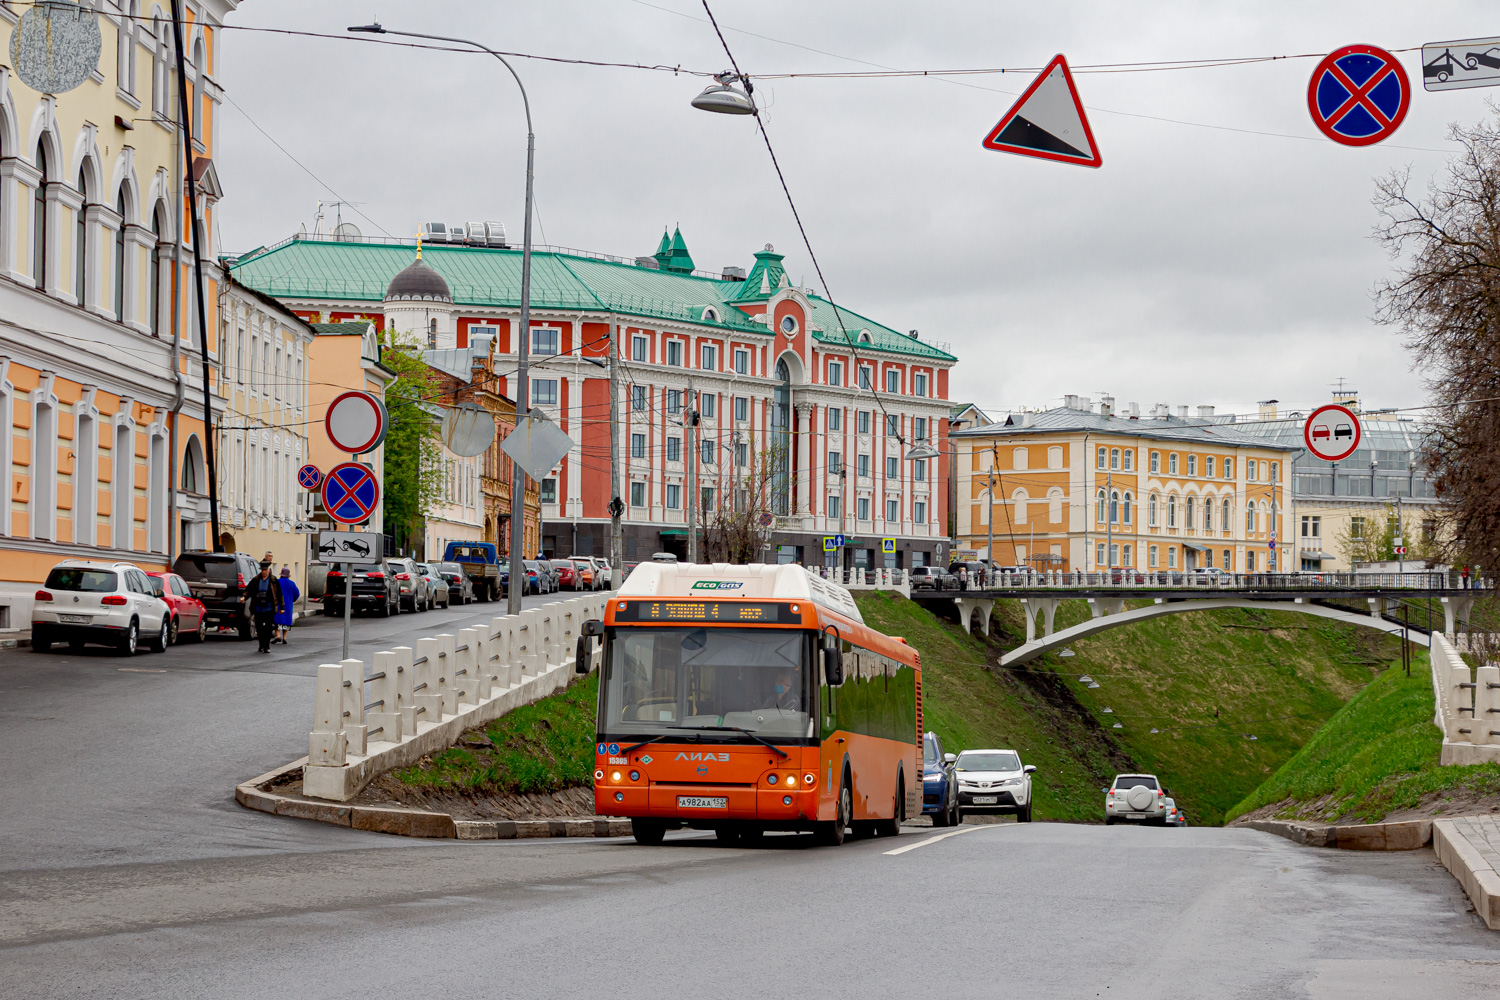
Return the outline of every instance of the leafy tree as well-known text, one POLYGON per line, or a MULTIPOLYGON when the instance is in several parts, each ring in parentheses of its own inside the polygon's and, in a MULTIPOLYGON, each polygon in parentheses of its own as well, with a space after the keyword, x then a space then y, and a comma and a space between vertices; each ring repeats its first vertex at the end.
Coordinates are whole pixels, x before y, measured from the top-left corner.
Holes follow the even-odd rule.
MULTIPOLYGON (((1500 379, 1500 122, 1485 121, 1470 127, 1450 125, 1449 138, 1461 147, 1441 176, 1430 182, 1423 197, 1410 193, 1410 169, 1398 170, 1378 182, 1375 202, 1381 218, 1374 237, 1398 261, 1394 276, 1377 287, 1380 321, 1401 329, 1436 406, 1425 444, 1424 462, 1433 474, 1442 518, 1443 556, 1450 561, 1493 568, 1500 565, 1500 379)), ((1491 111, 1500 119, 1500 105, 1490 102, 1491 111)))
POLYGON ((387 386, 385 397, 390 423, 384 447, 384 530, 395 537, 398 546, 410 547, 410 539, 421 534, 423 521, 441 498, 442 485, 441 444, 438 423, 425 402, 435 396, 439 388, 433 372, 422 359, 418 344, 397 342, 384 347, 381 363, 399 376, 387 386))

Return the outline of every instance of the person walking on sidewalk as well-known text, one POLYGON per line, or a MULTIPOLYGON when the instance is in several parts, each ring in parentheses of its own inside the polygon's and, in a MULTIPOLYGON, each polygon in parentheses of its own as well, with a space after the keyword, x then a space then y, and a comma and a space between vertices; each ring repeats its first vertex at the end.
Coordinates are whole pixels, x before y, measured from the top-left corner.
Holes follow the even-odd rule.
POLYGON ((245 587, 245 599, 247 613, 253 617, 260 653, 268 653, 273 633, 275 616, 285 605, 280 582, 271 574, 272 564, 269 560, 260 563, 260 573, 245 587))
POLYGON ((272 641, 287 645, 287 633, 293 624, 295 605, 300 596, 300 590, 291 578, 291 572, 288 566, 282 565, 278 582, 282 593, 283 607, 275 615, 276 635, 272 641))

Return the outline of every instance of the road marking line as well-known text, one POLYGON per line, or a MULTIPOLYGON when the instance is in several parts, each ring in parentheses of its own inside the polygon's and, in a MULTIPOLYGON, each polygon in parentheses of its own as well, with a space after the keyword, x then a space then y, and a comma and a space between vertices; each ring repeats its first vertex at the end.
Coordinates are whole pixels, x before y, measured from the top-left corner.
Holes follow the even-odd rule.
POLYGON ((976 831, 985 828, 982 826, 974 826, 946 832, 893 850, 883 852, 886 856, 898 855, 932 844, 947 838, 976 831))
POLYGON ((154 673, 163 673, 168 672, 164 669, 152 668, 121 667, 116 669, 123 672, 154 673))

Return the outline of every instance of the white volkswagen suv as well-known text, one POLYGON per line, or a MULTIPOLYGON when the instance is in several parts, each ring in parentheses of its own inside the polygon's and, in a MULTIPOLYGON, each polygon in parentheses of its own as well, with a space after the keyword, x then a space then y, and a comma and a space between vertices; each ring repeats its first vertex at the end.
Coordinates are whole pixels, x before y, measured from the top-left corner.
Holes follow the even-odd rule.
POLYGON ((966 750, 959 754, 954 765, 957 779, 959 823, 964 815, 987 813, 1014 813, 1018 822, 1030 822, 1032 815, 1032 774, 1037 770, 1033 764, 1023 766, 1017 751, 1004 749, 966 750))
POLYGON ((67 560, 56 565, 36 593, 32 616, 32 649, 46 653, 53 643, 65 642, 75 650, 88 643, 108 645, 125 655, 133 655, 142 641, 154 652, 162 652, 168 643, 170 608, 157 596, 144 572, 132 564, 67 560))
POLYGON ((1105 823, 1110 826, 1117 822, 1133 822, 1166 826, 1168 817, 1166 791, 1154 774, 1122 774, 1117 776, 1112 786, 1105 789, 1105 823))

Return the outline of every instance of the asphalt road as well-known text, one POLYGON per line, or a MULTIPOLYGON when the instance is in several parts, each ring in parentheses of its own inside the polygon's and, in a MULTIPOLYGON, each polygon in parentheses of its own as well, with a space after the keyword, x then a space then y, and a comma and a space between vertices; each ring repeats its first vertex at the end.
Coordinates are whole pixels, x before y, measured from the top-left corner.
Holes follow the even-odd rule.
MULTIPOLYGON (((368 843, 367 838, 331 827, 260 823, 233 800, 234 785, 306 754, 316 666, 341 658, 342 620, 312 616, 298 621, 287 644, 258 655, 255 642, 211 635, 202 645, 187 640, 161 654, 142 652, 127 660, 102 647, 87 647, 78 654, 59 647, 44 655, 24 648, 0 651, 0 871, 185 860, 269 852, 335 849, 368 843)), ((371 661, 373 652, 488 621, 504 611, 504 604, 479 603, 387 618, 354 617, 350 655, 371 661)), ((526 597, 527 607, 574 595, 526 597)))
MULTIPOLYGON (((0 875, 0 965, 16 996, 364 998, 368 996, 623 997, 859 996, 1205 998, 1492 998, 1500 975, 1500 936, 1484 929, 1431 853, 1360 854, 1303 848, 1247 830, 1115 828, 1008 823, 974 827, 925 843, 935 830, 817 849, 805 837, 771 836, 761 849, 722 848, 709 836, 683 834, 654 849, 623 841, 446 842, 265 857, 0 875)), ((253 813, 254 825, 280 824, 295 839, 311 825, 253 813)))

